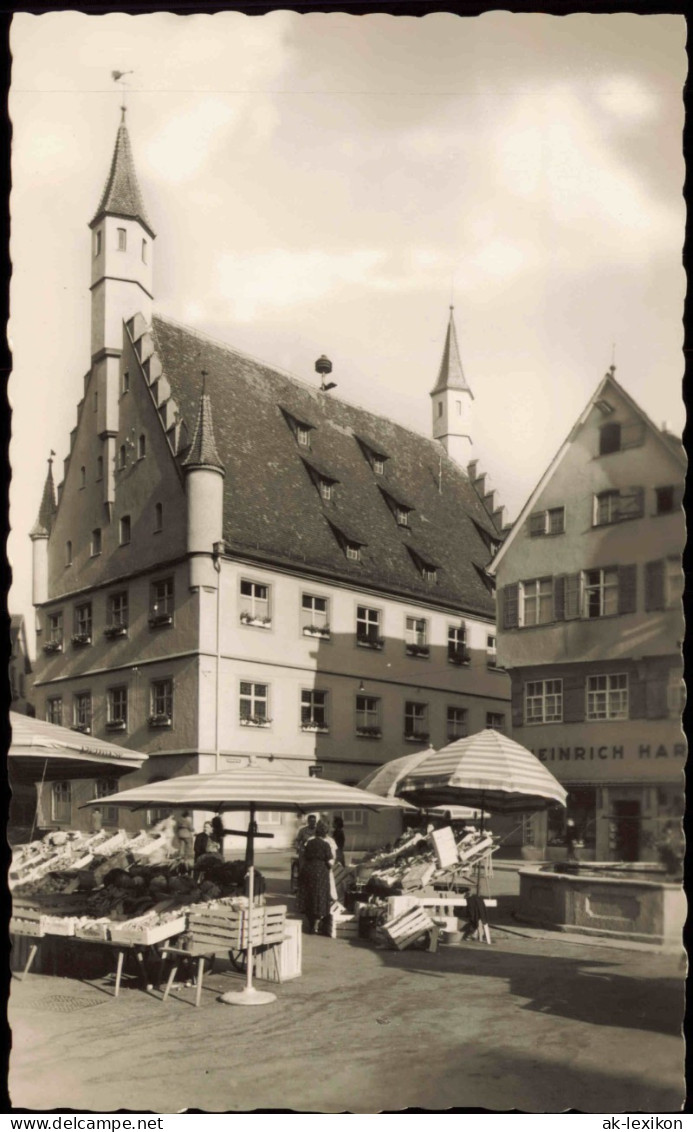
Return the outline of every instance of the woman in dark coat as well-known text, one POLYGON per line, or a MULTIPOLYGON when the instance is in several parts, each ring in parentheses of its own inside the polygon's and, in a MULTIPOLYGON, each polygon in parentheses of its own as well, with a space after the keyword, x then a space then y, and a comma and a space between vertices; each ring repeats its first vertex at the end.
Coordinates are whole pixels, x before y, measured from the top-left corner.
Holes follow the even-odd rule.
POLYGON ((333 857, 331 847, 325 839, 328 827, 320 820, 316 827, 316 835, 306 843, 299 880, 299 895, 298 902, 299 910, 307 917, 309 933, 318 933, 322 922, 329 919, 331 901, 330 894, 330 870, 333 857))

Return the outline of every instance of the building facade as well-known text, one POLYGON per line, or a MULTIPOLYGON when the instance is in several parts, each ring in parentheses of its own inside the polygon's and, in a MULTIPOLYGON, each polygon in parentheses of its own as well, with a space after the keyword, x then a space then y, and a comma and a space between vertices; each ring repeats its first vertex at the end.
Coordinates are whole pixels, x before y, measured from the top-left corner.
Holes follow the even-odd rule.
MULTIPOLYGON (((458 389, 461 370, 452 313, 433 399, 434 433, 429 439, 337 398, 318 384, 301 381, 152 312, 154 237, 137 182, 126 124, 121 121, 108 180, 92 228, 92 359, 57 494, 50 465, 36 525, 32 531, 37 639, 36 703, 39 716, 115 740, 150 755, 146 769, 128 776, 127 783, 225 768, 253 758, 352 783, 388 759, 489 726, 507 726, 510 682, 495 664, 495 603, 484 568, 501 542, 502 513, 473 461, 463 468, 450 453, 467 458, 471 391, 458 389), (434 425, 445 417, 444 436, 434 425)), ((42 796, 41 824, 84 824, 78 806, 95 784, 74 783, 42 796)), ((352 844, 387 838, 394 818, 346 814, 352 844)), ((294 822, 276 814, 277 844, 294 822)))
MULTIPOLYGON (((685 472, 685 455, 677 438, 655 426, 616 380, 612 366, 537 487, 491 566, 498 585, 498 655, 511 677, 513 737, 533 751, 568 789, 567 816, 575 821, 584 856, 604 860, 656 860, 658 841, 683 813, 683 771, 686 749, 681 723, 683 705, 682 616, 684 521, 681 507, 685 472)), ((540 849, 563 844, 565 814, 549 813, 524 822, 523 841, 540 849)))

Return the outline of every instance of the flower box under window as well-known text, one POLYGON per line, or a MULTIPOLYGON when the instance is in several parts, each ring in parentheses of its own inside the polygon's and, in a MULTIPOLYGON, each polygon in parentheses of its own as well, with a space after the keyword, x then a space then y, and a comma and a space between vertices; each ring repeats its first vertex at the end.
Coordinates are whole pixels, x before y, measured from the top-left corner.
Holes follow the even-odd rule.
POLYGON ((271 617, 255 616, 247 612, 241 612, 240 617, 241 623, 248 625, 267 629, 271 627, 271 617))
POLYGON ((460 666, 469 664, 471 659, 469 651, 465 648, 459 647, 461 648, 449 649, 448 654, 448 662, 454 665, 460 666))
POLYGON ((357 726, 356 731, 356 737, 363 738, 378 739, 382 738, 382 731, 380 727, 376 726, 357 726))
POLYGON ((265 728, 270 727, 271 719, 263 716, 241 716, 239 721, 241 726, 261 728, 265 728))
POLYGON ((324 734, 329 732, 329 728, 327 724, 323 724, 309 721, 305 721, 301 723, 301 731, 305 732, 318 733, 324 734))
POLYGON ((71 729, 84 734, 91 734, 91 725, 87 723, 76 723, 71 726, 71 729))
POLYGON ((113 639, 127 636, 127 626, 123 624, 108 625, 104 630, 104 635, 109 639, 113 639))
POLYGON ((126 720, 110 720, 106 722, 106 731, 126 731, 126 720))
POLYGON ((405 741, 421 743, 429 741, 429 733, 421 731, 412 731, 408 732, 405 732, 404 737, 405 741))
POLYGON ((167 728, 172 726, 172 717, 167 713, 156 713, 149 716, 148 722, 150 727, 155 728, 167 728))
POLYGON ((381 637, 357 634, 357 645, 364 647, 378 650, 382 649, 385 643, 385 639, 381 637))
POLYGON ((92 640, 91 633, 83 632, 85 633, 76 633, 72 635, 71 642, 74 647, 84 647, 92 644, 92 640))
POLYGON ((303 636, 315 637, 325 639, 329 639, 330 635, 330 627, 328 623, 327 625, 307 625, 303 627, 303 636))
POLYGON ((173 620, 173 614, 168 612, 159 612, 150 614, 149 619, 149 626, 153 628, 172 624, 173 620))
POLYGON ((406 651, 407 655, 418 657, 428 657, 430 654, 430 648, 428 645, 411 643, 406 643, 406 651))
POLYGON ((62 652, 62 641, 50 641, 46 641, 43 646, 43 651, 48 654, 53 653, 57 653, 62 652))

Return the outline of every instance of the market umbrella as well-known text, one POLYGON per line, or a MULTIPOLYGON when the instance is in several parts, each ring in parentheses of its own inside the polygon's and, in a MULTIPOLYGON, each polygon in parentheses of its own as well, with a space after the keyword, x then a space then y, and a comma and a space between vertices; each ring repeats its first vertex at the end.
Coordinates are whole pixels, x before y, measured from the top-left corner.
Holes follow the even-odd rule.
POLYGON ((114 772, 122 774, 140 768, 147 759, 146 755, 68 728, 10 711, 12 736, 8 754, 12 776, 23 782, 37 783, 46 781, 113 776, 114 772))
POLYGON ((283 770, 271 770, 250 766, 207 774, 180 776, 109 795, 107 804, 132 808, 168 806, 218 812, 249 811, 248 840, 248 939, 246 988, 241 992, 228 992, 220 998, 226 1003, 238 1005, 260 1005, 273 1001, 277 997, 270 992, 258 991, 252 985, 252 928, 254 881, 254 841, 257 834, 256 813, 261 811, 306 812, 333 809, 357 808, 375 810, 394 807, 407 808, 407 803, 400 799, 378 798, 361 790, 328 780, 303 776, 283 770))
POLYGON ((483 731, 456 741, 436 752, 431 752, 401 781, 398 789, 402 797, 420 806, 460 804, 487 809, 491 812, 516 812, 542 810, 554 805, 566 805, 567 792, 558 781, 528 749, 496 730, 488 728, 483 731))
POLYGON ((426 757, 435 753, 434 749, 431 747, 425 750, 420 750, 392 760, 374 769, 357 784, 357 789, 368 791, 382 797, 393 798, 397 796, 399 786, 406 775, 415 770, 426 757))

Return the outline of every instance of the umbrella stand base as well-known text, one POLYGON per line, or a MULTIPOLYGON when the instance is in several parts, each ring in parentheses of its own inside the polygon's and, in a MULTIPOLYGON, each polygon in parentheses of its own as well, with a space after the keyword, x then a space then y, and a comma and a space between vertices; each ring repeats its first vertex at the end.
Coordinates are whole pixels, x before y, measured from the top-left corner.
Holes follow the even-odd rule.
POLYGON ((276 1000, 276 995, 267 991, 260 991, 253 987, 249 988, 247 987, 242 991, 228 991, 221 995, 218 1001, 222 1002, 229 1005, 244 1006, 259 1006, 268 1004, 276 1000))

